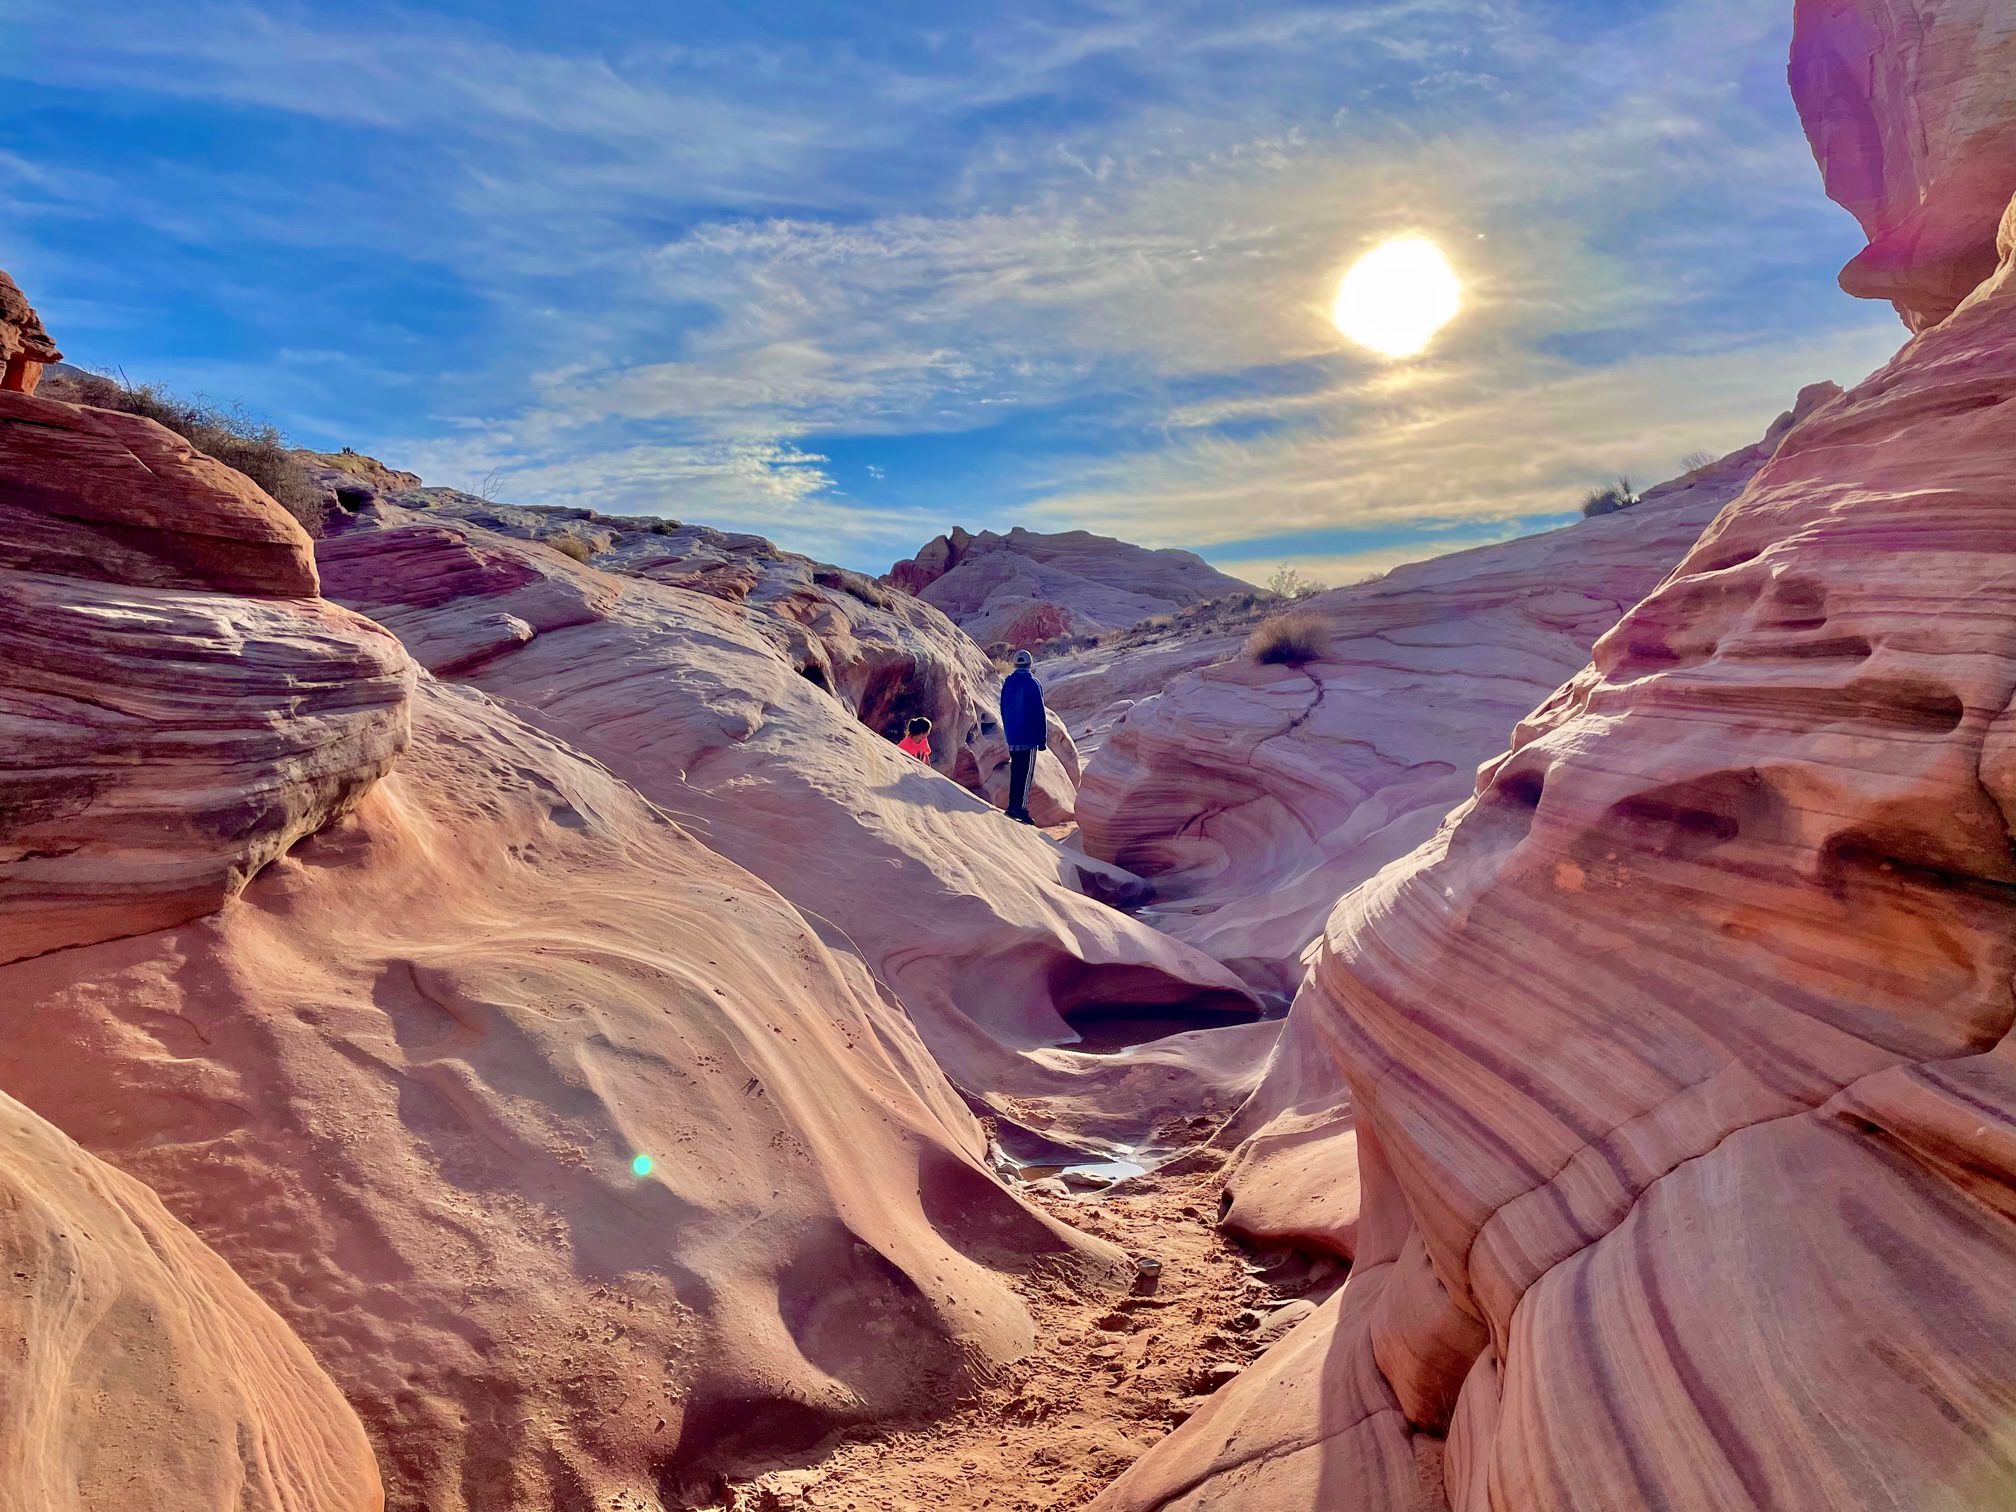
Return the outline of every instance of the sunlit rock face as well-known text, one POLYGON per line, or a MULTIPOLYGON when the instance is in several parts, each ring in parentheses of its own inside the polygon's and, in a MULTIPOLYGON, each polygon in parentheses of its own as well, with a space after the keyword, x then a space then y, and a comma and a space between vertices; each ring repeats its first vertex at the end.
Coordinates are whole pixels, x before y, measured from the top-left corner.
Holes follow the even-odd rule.
MULTIPOLYGON (((2015 1503, 2016 1059, 2010 984, 2016 965, 2016 525, 2007 481, 2016 473, 2016 208, 2009 209, 1993 276, 1878 374, 1807 421, 1664 583, 1597 643, 1592 664, 1530 717, 1435 838, 1344 898, 1331 918, 1294 1012, 1351 1082, 1357 1125, 1356 1265, 1343 1293, 1107 1492, 1102 1509, 1302 1509, 1933 1508, 1968 1512, 2015 1503)), ((1912 102, 1878 99, 1880 122, 1912 102)))
POLYGON ((1998 0, 1798 0, 1791 68, 1791 84, 1830 195, 1858 217, 1871 243, 1842 273, 1843 287, 1861 297, 1893 301, 1913 331, 1943 320, 1996 266, 1994 224, 2016 187, 2016 11, 1998 0))
MULTIPOLYGON (((416 487, 414 475, 393 472, 372 459, 337 455, 329 476, 369 489, 364 498, 332 519, 332 531, 379 522, 388 511, 544 544, 602 570, 686 590, 746 608, 745 620, 772 641, 806 681, 828 693, 874 733, 894 742, 912 716, 932 719, 933 766, 998 807, 1006 807, 1010 755, 997 718, 1000 676, 977 645, 934 606, 857 573, 782 550, 762 536, 658 519, 601 515, 590 510, 501 505, 447 488, 416 487)), ((1053 720, 1048 751, 1039 756, 1028 800, 1033 817, 1044 826, 1070 822, 1081 761, 1062 720, 1053 720)))
MULTIPOLYGON (((1087 852, 1155 880, 1159 923, 1271 991, 1291 994, 1303 970, 1300 958, 1341 894, 1429 837, 1519 719, 1583 665, 1596 638, 1677 563, 1704 527, 1762 466, 1791 427, 1839 392, 1818 384, 1759 443, 1648 494, 1636 508, 1553 532, 1405 566, 1372 583, 1334 591, 1297 606, 1325 626, 1325 652, 1306 666, 1265 666, 1240 653, 1240 636, 1206 642, 1224 659, 1185 676, 1168 675, 1174 651, 1151 656, 1141 678, 1163 677, 1163 690, 1130 707, 1091 761, 1079 795, 1079 818, 1087 852)), ((1122 665, 1099 683, 1109 695, 1134 673, 1122 665)))
POLYGON ((425 666, 506 701, 526 719, 595 758, 667 812, 690 822, 710 847, 774 885, 838 947, 856 953, 903 1006, 954 1081, 1010 1118, 1062 1135, 1130 1143, 1172 1123, 1229 1111, 1250 1087, 1264 1040, 1178 1066, 1072 1052, 1081 1022, 1117 1010, 1203 1006, 1252 1010, 1250 995, 1222 965, 1096 900, 1140 891, 1140 881, 1059 848, 865 728, 845 702, 801 675, 790 629, 765 607, 633 573, 610 573, 441 513, 379 509, 319 545, 327 591, 394 630, 425 666))
POLYGON ((1017 528, 1005 534, 955 530, 928 543, 913 559, 895 564, 886 581, 940 608, 982 645, 1032 646, 1062 635, 1094 634, 1123 628, 1202 600, 1250 590, 1252 586, 1217 571, 1191 552, 1150 549, 1083 531, 1048 534, 1017 528))
POLYGON ((214 910, 287 846, 338 817, 392 764, 405 741, 411 664, 394 637, 320 598, 310 539, 257 485, 147 419, 0 391, 0 961, 166 925, 214 910))
MULTIPOLYGON (((1133 1273, 1124 1257, 1025 1208, 985 1166, 986 1136, 872 972, 757 879, 709 850, 600 764, 480 694, 427 677, 414 690, 412 747, 351 813, 264 870, 230 907, 203 921, 0 966, 0 1053, 9 1093, 151 1188, 288 1322, 352 1403, 376 1447, 392 1512, 607 1512, 608 1507, 705 1506, 712 1473, 804 1449, 837 1427, 928 1415, 1031 1344, 1016 1276, 1060 1265, 1094 1287, 1133 1273)), ((41 1348, 78 1347, 67 1375, 37 1363, 35 1386, 148 1380, 146 1359, 117 1360, 117 1341, 152 1337, 135 1318, 122 1333, 60 1309, 54 1249, 36 1272, 41 1348)), ((184 1351, 181 1388, 195 1394, 191 1442, 218 1463, 235 1459, 227 1362, 184 1351)), ((32 1413, 158 1446, 162 1412, 125 1393, 108 1401, 148 1415, 119 1423, 91 1401, 27 1403, 32 1413)), ((374 1509, 375 1502, 237 1500, 199 1457, 213 1500, 87 1499, 87 1508, 374 1509)), ((305 1411, 269 1430, 275 1464, 307 1459, 326 1425, 305 1411)), ((45 1182, 74 1217, 101 1233, 66 1169, 45 1182)), ((12 1233, 6 1112, 0 1107, 0 1237, 12 1233)), ((110 1447, 79 1443, 45 1451, 121 1464, 110 1447)), ((16 1400, 12 1362, 0 1380, 0 1415, 16 1400)), ((94 1282, 76 1290, 100 1307, 116 1299, 94 1282)))
POLYGON ((11 1098, 0 1094, 0 1254, 8 1283, 0 1289, 0 1322, 11 1347, 0 1388, 0 1505, 38 1512, 93 1512, 114 1507, 180 1512, 259 1507, 278 1512, 378 1512, 383 1504, 378 1471, 360 1423, 330 1379, 273 1312, 142 1185, 99 1161, 11 1098))

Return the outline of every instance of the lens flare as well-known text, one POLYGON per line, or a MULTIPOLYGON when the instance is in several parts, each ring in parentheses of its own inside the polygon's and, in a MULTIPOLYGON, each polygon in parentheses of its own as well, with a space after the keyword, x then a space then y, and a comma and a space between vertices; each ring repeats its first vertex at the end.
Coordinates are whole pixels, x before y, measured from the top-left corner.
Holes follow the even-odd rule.
POLYGON ((637 1154, 631 1162, 631 1168, 634 1175, 641 1178, 649 1176, 654 1168, 654 1162, 648 1154, 637 1154))
POLYGON ((1422 237, 1404 237, 1388 241, 1362 256, 1342 278, 1331 314, 1339 331, 1353 342, 1390 358, 1417 356, 1462 309, 1462 284, 1446 256, 1434 242, 1422 237))

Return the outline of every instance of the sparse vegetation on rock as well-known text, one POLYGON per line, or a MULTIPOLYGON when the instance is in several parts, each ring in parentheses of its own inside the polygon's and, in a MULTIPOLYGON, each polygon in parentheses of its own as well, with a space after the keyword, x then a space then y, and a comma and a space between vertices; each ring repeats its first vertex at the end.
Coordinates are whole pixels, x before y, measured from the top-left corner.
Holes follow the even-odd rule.
POLYGON ((1269 592, 1281 598, 1293 600, 1309 597, 1325 591, 1326 585, 1303 572, 1291 564, 1283 563, 1270 577, 1267 586, 1269 592))
POLYGON ((1262 622, 1254 631, 1246 643, 1246 655, 1255 662, 1264 665, 1300 666, 1322 659, 1329 646, 1329 627, 1320 615, 1305 610, 1276 615, 1262 622))
POLYGON ((1636 506, 1641 501, 1629 475, 1620 475, 1613 484, 1590 491, 1585 497, 1580 510, 1585 518, 1594 518, 1619 512, 1636 506))
POLYGON ((199 450, 252 479, 313 535, 321 532, 324 492, 306 466, 295 456, 278 429, 235 404, 216 404, 203 397, 184 399, 155 384, 133 385, 108 374, 65 368, 47 375, 40 390, 42 396, 145 417, 180 435, 199 450))

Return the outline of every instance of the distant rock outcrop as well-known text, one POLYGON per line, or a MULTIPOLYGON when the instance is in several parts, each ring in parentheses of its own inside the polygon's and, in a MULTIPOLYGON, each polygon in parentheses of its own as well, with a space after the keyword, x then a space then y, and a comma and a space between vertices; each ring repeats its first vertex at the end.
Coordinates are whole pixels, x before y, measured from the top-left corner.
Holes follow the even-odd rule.
POLYGON ((1851 295, 1893 302, 1911 329, 1921 331, 1945 319, 1997 266, 1994 226, 2016 188, 2016 13, 2002 0, 1797 0, 1791 70, 1793 92, 1831 197, 1857 215, 1870 245, 1843 269, 1842 285, 1851 295))
POLYGON ((260 1508, 280 1512, 378 1512, 383 1503, 377 1468, 361 1425, 337 1389, 276 1315, 142 1185, 97 1160, 11 1098, 0 1094, 0 1330, 10 1352, 0 1388, 0 1506, 31 1512, 101 1512, 114 1508, 169 1512, 215 1512, 221 1508, 260 1508))
MULTIPOLYGON (((1998 268, 1880 372, 1809 419, 1667 578, 1596 644, 1593 662, 1529 717, 1438 835, 1341 901, 1293 1013, 1351 1083, 1359 1197, 1351 1280, 1316 1316, 1143 1459, 1096 1504, 1104 1512, 1236 1508, 1592 1512, 1618 1508, 1989 1508, 2016 1504, 2016 1315, 2016 1051, 2009 984, 2016 965, 2016 522, 2008 487, 2016 468, 2016 201, 1898 265, 1897 287, 1936 290, 1951 273, 1950 251, 2000 227, 1998 268)), ((1980 13, 1959 5, 1909 11, 1866 42, 1879 78, 1944 15, 1980 13)), ((1886 141, 1940 118, 1940 98, 1879 91, 1862 105, 1886 141)), ((1963 95, 2007 85, 1987 49, 1951 65, 1963 95)))
POLYGON ((1153 550, 1082 531, 1043 535, 1017 527, 1004 535, 989 531, 973 534, 957 528, 927 544, 913 559, 896 564, 884 580, 935 605, 981 644, 1031 645, 1069 634, 1093 634, 1125 627, 1190 604, 1251 589, 1250 585, 1215 570, 1193 553, 1173 549, 1153 550))

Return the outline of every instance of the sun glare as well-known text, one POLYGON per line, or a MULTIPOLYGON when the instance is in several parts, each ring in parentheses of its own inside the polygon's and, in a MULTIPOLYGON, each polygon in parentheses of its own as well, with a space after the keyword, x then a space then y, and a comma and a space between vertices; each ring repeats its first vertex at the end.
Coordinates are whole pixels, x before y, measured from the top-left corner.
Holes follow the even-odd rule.
POLYGON ((1417 356, 1462 309, 1462 284, 1448 259, 1434 242, 1422 237, 1403 237, 1386 242, 1362 256, 1342 278, 1331 314, 1339 331, 1351 341, 1389 358, 1417 356))

